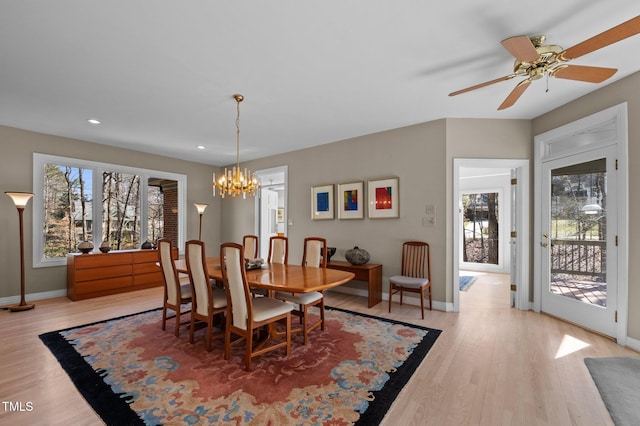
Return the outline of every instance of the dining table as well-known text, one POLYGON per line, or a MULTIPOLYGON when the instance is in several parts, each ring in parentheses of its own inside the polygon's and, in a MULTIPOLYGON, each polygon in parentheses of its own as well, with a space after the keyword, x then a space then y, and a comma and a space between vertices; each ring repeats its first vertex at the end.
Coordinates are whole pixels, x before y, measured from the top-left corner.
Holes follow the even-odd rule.
MULTIPOLYGON (((263 289, 270 292, 277 291, 282 291, 296 293, 306 293, 326 290, 343 284, 355 278, 355 273, 325 268, 311 267, 289 264, 265 263, 259 268, 246 270, 247 281, 250 287, 263 289)), ((206 261, 209 278, 222 282, 223 278, 219 257, 207 257, 206 261)), ((186 260, 178 258, 175 262, 176 270, 180 273, 188 273, 186 260)))
MULTIPOLYGON (((289 264, 265 263, 258 268, 246 270, 246 275, 248 283, 251 288, 265 289, 270 296, 277 291, 282 291, 296 293, 306 293, 326 290, 343 284, 353 279, 355 274, 350 272, 324 268, 311 267, 289 264)), ((219 257, 206 257, 206 262, 209 278, 221 283, 223 279, 219 257)), ((283 337, 282 333, 278 331, 272 323, 268 331, 268 336, 257 345, 264 346, 269 339, 283 337)), ((174 261, 178 273, 188 273, 186 260, 180 259, 174 261)), ((290 329, 292 333, 302 332, 302 327, 290 329)))

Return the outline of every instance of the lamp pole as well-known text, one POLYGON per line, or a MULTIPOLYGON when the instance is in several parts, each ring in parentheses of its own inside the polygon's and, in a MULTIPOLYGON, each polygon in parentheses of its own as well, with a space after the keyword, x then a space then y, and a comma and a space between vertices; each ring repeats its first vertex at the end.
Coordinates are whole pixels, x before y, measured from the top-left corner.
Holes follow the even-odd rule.
POLYGON ((34 304, 27 304, 25 298, 25 279, 24 256, 24 243, 23 220, 23 213, 26 205, 33 195, 32 193, 12 192, 4 192, 11 197, 18 211, 19 219, 20 254, 21 289, 20 287, 21 295, 21 300, 19 304, 10 306, 7 308, 12 312, 29 310, 34 308, 34 304))
POLYGON ((205 210, 208 205, 209 204, 195 203, 194 204, 197 209, 199 216, 199 233, 198 240, 201 240, 202 220, 202 217, 205 210))

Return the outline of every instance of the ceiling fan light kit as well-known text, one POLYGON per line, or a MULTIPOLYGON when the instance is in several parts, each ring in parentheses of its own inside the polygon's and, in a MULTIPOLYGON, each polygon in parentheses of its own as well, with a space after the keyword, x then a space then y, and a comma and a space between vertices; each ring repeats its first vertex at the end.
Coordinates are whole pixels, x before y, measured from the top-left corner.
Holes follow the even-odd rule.
POLYGON ((601 83, 615 74, 618 69, 564 64, 566 62, 615 43, 624 39, 640 33, 640 15, 586 40, 566 50, 557 45, 543 45, 546 40, 546 35, 526 36, 516 36, 505 39, 501 43, 505 49, 509 51, 515 59, 513 73, 502 77, 450 93, 449 96, 454 96, 517 77, 527 77, 520 81, 499 107, 498 110, 506 109, 515 104, 529 86, 532 81, 538 80, 546 76, 593 83, 601 83))

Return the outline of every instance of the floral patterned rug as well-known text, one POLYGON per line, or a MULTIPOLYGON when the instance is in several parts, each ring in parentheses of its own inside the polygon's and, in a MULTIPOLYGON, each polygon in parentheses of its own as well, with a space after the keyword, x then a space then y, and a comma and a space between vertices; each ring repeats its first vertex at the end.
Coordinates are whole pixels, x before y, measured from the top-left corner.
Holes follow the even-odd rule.
POLYGON ((189 344, 188 331, 183 326, 180 337, 173 336, 173 324, 167 323, 167 332, 160 330, 161 310, 156 310, 41 335, 41 339, 51 350, 83 396, 107 424, 121 425, 138 424, 185 424, 194 425, 217 424, 270 424, 274 425, 303 424, 326 425, 379 424, 396 397, 435 342, 441 331, 328 307, 326 314, 326 331, 316 330, 310 334, 310 342, 304 347, 301 336, 293 335, 291 356, 286 357, 283 350, 276 350, 254 358, 251 373, 244 370, 244 345, 240 344, 232 349, 230 360, 223 360, 223 339, 214 339, 212 352, 205 351, 204 329, 197 331, 195 344, 189 344))

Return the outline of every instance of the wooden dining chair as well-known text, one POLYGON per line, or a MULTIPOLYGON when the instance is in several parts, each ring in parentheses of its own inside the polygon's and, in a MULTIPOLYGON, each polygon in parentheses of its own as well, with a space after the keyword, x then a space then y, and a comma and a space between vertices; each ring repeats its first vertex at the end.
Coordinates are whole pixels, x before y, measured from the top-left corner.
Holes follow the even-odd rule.
MULTIPOLYGON (((211 339, 224 336, 224 330, 213 335, 214 321, 216 316, 223 316, 227 310, 227 299, 224 290, 217 288, 211 284, 207 268, 204 242, 197 240, 191 240, 186 243, 185 258, 192 287, 192 306, 190 332, 190 343, 194 343, 195 320, 203 321, 207 325, 206 338, 206 349, 211 352, 211 339)), ((222 330, 224 322, 220 319, 220 330, 222 330)))
POLYGON ((185 308, 184 312, 181 307, 192 302, 192 294, 190 281, 188 275, 178 274, 175 265, 173 257, 173 248, 171 239, 160 239, 158 242, 158 258, 164 281, 164 297, 162 319, 162 330, 166 330, 166 321, 171 318, 175 318, 175 336, 179 338, 180 318, 181 314, 189 312, 190 308, 185 308), (174 311, 174 316, 168 316, 168 310, 174 311))
POLYGON ((252 298, 249 287, 244 266, 244 259, 243 246, 235 243, 228 242, 220 245, 220 255, 223 279, 229 309, 226 320, 224 355, 225 359, 229 359, 231 345, 246 340, 245 369, 250 372, 253 357, 284 347, 289 357, 291 349, 291 315, 292 305, 282 301, 267 297, 259 298, 252 298), (272 344, 256 345, 254 341, 254 332, 266 325, 274 326, 277 321, 282 321, 286 322, 284 341, 272 344), (231 338, 232 334, 240 336, 240 338, 232 343, 231 338))
POLYGON ((270 241, 267 262, 269 263, 288 264, 288 237, 278 235, 270 237, 270 241))
POLYGON ((408 292, 419 293, 421 306, 422 319, 424 319, 424 304, 425 292, 427 292, 429 299, 429 310, 432 310, 432 296, 431 281, 430 258, 430 248, 428 243, 417 241, 408 241, 403 244, 402 257, 402 267, 401 274, 393 276, 389 278, 390 287, 389 292, 389 312, 391 312, 391 306, 393 294, 400 292, 400 304, 402 304, 403 298, 403 292, 408 292))
POLYGON ((244 235, 243 238, 244 255, 251 259, 255 259, 259 257, 259 253, 258 236, 254 235, 244 235))
MULTIPOLYGON (((325 315, 324 298, 322 292, 297 293, 282 292, 280 291, 275 294, 275 298, 297 304, 299 308, 292 313, 300 317, 302 325, 303 339, 303 344, 306 345, 308 340, 308 333, 318 327, 325 330, 325 315), (320 318, 313 323, 309 323, 309 307, 318 306, 320 312, 320 318)), ((307 267, 326 268, 327 260, 327 244, 326 239, 317 237, 308 237, 304 239, 304 245, 302 262, 302 266, 307 267)))

